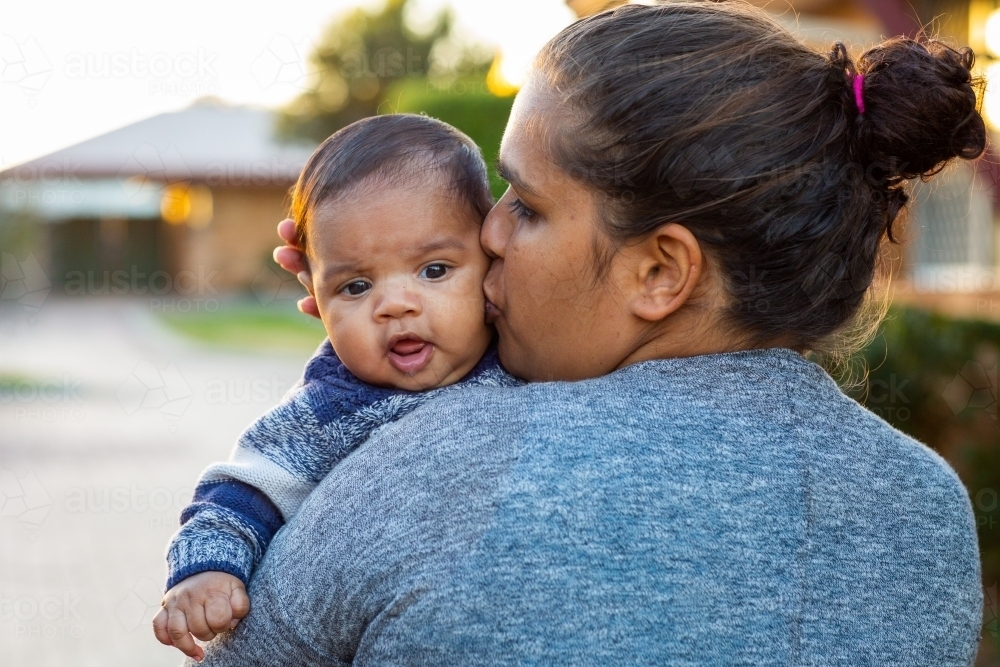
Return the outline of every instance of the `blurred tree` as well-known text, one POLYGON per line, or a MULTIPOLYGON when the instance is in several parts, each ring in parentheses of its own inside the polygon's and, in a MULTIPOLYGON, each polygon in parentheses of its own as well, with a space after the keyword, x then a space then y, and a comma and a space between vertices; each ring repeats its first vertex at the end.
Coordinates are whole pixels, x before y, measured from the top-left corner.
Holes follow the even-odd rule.
MULTIPOLYGON (((407 22, 408 0, 388 0, 376 14, 357 9, 335 21, 328 29, 311 57, 316 73, 312 86, 279 114, 278 135, 285 138, 302 138, 321 141, 337 130, 356 120, 381 113, 422 113, 449 123, 465 132, 481 147, 488 164, 495 160, 513 98, 492 95, 485 81, 495 54, 485 47, 464 42, 452 33, 451 17, 447 10, 432 18, 424 30, 414 31, 407 22)), ((507 186, 491 172, 491 186, 494 196, 499 196, 507 186)))
POLYGON ((279 116, 278 135, 287 138, 304 138, 320 141, 347 124, 378 113, 393 83, 406 79, 427 81, 431 78, 454 76, 456 72, 483 69, 490 62, 480 49, 461 45, 451 38, 452 18, 447 9, 433 18, 426 30, 414 31, 406 19, 408 0, 386 0, 382 9, 374 13, 358 8, 336 20, 326 31, 311 56, 315 77, 311 87, 290 103, 279 116))
MULTIPOLYGON (((500 143, 513 102, 513 97, 498 97, 489 92, 484 75, 430 82, 410 80, 397 82, 390 90, 387 101, 382 111, 386 113, 422 113, 448 123, 462 130, 480 146, 487 164, 493 166, 498 156, 500 143)), ((497 199, 508 186, 491 168, 490 173, 490 184, 492 193, 497 199)))
POLYGON ((328 27, 310 58, 315 71, 315 77, 310 89, 298 96, 279 116, 278 134, 288 137, 302 137, 321 141, 339 128, 364 117, 375 115, 388 87, 393 81, 408 76, 425 76, 433 44, 450 33, 451 21, 449 13, 441 14, 426 35, 416 35, 405 25, 404 12, 408 0, 388 0, 382 10, 372 14, 358 7, 328 27))

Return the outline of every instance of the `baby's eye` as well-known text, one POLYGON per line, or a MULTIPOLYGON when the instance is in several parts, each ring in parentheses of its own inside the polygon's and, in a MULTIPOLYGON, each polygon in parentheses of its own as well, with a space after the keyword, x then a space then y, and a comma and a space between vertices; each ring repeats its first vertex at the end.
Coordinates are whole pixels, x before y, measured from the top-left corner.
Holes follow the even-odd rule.
POLYGON ((362 280, 356 280, 346 285, 342 290, 345 293, 351 296, 359 296, 364 294, 371 289, 371 285, 368 281, 362 280))
POLYGON ((439 279, 445 276, 450 267, 446 265, 437 263, 426 266, 421 272, 420 275, 421 278, 432 280, 439 279))

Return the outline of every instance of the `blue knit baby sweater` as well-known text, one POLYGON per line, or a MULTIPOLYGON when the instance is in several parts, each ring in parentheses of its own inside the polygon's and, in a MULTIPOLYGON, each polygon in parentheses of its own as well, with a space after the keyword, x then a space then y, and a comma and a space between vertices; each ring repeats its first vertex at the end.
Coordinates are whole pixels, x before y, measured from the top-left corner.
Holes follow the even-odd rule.
POLYGON ((181 512, 181 528, 172 539, 167 552, 168 574, 166 589, 199 572, 220 571, 234 575, 246 583, 277 530, 295 514, 306 497, 335 466, 380 427, 402 417, 429 398, 456 386, 510 386, 519 383, 500 367, 495 347, 491 347, 472 371, 457 384, 420 393, 369 385, 354 376, 337 357, 329 340, 324 341, 307 364, 303 377, 278 405, 255 422, 241 436, 229 461, 210 465, 200 476, 191 504, 181 512))

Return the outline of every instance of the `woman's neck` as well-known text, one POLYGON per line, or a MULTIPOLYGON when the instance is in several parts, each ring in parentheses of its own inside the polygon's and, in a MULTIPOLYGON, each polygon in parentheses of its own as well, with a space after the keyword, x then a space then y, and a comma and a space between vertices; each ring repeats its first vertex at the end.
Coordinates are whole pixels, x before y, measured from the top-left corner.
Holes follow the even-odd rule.
POLYGON ((755 342, 728 322, 724 314, 728 306, 723 296, 716 290, 708 287, 701 295, 664 320, 649 327, 640 335, 634 348, 616 367, 621 368, 644 361, 736 352, 745 350, 778 347, 786 347, 799 351, 793 341, 783 340, 755 342))

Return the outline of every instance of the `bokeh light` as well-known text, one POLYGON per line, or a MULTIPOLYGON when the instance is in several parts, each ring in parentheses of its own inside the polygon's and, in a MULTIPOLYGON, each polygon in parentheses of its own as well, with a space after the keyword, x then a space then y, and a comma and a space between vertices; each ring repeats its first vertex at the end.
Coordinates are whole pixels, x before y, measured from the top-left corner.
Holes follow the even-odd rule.
POLYGON ((1000 129, 1000 63, 989 64, 984 70, 984 74, 986 79, 986 88, 983 100, 983 112, 989 125, 994 129, 1000 129))
POLYGON ((988 17, 985 24, 985 41, 987 49, 991 55, 995 57, 1000 56, 1000 9, 993 11, 988 17))

